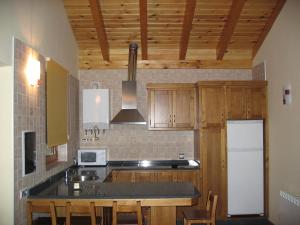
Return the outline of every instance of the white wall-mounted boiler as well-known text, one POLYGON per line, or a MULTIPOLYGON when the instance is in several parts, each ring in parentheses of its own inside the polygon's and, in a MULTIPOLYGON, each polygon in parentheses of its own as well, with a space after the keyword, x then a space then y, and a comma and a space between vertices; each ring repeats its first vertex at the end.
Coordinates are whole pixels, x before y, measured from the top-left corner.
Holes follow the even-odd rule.
POLYGON ((83 128, 86 129, 93 129, 96 127, 99 129, 109 129, 109 120, 110 122, 109 115, 109 89, 83 89, 83 104, 82 102, 83 110, 83 128))

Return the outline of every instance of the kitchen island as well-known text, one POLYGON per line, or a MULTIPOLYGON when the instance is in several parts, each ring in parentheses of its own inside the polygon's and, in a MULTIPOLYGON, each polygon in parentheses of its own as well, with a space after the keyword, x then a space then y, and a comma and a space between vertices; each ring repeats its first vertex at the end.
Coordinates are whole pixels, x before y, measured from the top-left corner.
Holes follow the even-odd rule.
MULTIPOLYGON (((104 182, 113 170, 113 168, 105 167, 101 167, 99 168, 95 168, 97 175, 100 175, 98 180, 90 181, 80 182, 80 189, 74 189, 74 182, 71 180, 66 180, 63 173, 59 174, 43 183, 31 189, 28 198, 28 203, 41 202, 54 202, 55 206, 60 207, 65 207, 67 202, 73 203, 78 202, 94 202, 96 207, 112 207, 114 201, 118 201, 126 203, 126 201, 140 201, 142 207, 151 207, 150 212, 150 218, 151 224, 156 225, 164 224, 165 225, 176 225, 176 206, 190 206, 197 203, 200 193, 194 186, 192 183, 184 182, 145 182, 141 183, 121 182, 104 182)), ((93 169, 89 168, 89 174, 93 169)))

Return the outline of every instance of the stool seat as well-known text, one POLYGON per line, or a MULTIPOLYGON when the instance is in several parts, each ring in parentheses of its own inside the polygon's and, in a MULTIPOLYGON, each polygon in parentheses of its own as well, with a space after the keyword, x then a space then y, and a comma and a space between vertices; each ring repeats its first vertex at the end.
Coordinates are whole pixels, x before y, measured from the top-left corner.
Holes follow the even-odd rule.
MULTIPOLYGON (((71 216, 71 225, 84 225, 88 224, 86 225, 92 224, 91 217, 89 216, 71 216)), ((101 224, 101 222, 102 218, 98 216, 96 216, 96 224, 101 224)))
POLYGON ((212 196, 212 191, 209 191, 208 194, 206 206, 206 210, 202 210, 191 208, 183 212, 184 220, 184 225, 199 224, 207 224, 216 225, 216 209, 217 205, 218 197, 217 195, 212 196))
POLYGON ((196 209, 190 209, 192 210, 187 210, 183 212, 184 217, 188 220, 192 220, 201 219, 210 218, 210 214, 211 214, 209 211, 196 209))
POLYGON ((71 204, 71 202, 67 202, 66 205, 66 225, 78 225, 82 224, 83 221, 85 225, 86 224, 97 225, 101 224, 102 217, 97 217, 96 214, 95 203, 93 202, 75 202, 71 204), (72 216, 72 214, 83 214, 79 216, 72 216), (90 216, 85 216, 88 214, 90 216))
POLYGON ((135 224, 142 225, 143 221, 142 216, 141 202, 139 201, 126 202, 126 204, 123 204, 116 201, 114 201, 113 204, 113 218, 112 225, 123 224, 135 224))
MULTIPOLYGON (((32 225, 52 225, 51 217, 38 217, 38 218, 32 221, 32 225)), ((57 225, 65 225, 65 218, 63 217, 57 217, 57 225)))

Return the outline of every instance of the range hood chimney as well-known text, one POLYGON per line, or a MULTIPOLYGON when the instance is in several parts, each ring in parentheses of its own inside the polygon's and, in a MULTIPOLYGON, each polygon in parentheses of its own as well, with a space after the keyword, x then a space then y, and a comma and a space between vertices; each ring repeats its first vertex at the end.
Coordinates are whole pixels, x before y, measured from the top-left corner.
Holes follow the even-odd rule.
POLYGON ((129 46, 128 72, 128 81, 122 81, 122 108, 121 110, 111 121, 112 124, 146 124, 146 122, 142 116, 137 109, 136 83, 136 75, 137 57, 137 53, 138 45, 135 43, 131 43, 129 46))

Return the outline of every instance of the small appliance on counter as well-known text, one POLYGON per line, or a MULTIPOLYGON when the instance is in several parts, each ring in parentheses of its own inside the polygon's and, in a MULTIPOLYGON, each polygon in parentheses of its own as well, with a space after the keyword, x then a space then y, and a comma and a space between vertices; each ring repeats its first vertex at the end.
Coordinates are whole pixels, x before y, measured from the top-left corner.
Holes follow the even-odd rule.
POLYGON ((102 149, 79 149, 78 152, 78 165, 81 166, 106 166, 107 164, 107 150, 104 148, 100 148, 102 149))

